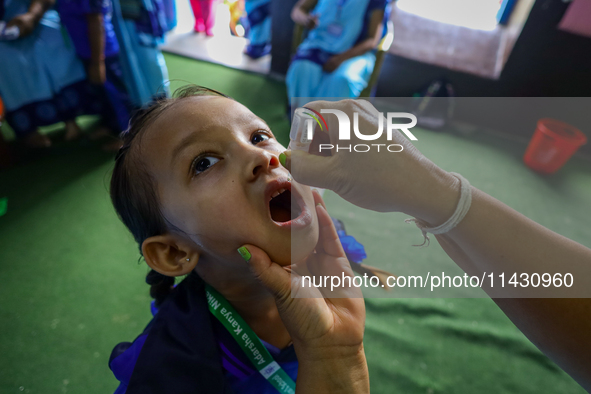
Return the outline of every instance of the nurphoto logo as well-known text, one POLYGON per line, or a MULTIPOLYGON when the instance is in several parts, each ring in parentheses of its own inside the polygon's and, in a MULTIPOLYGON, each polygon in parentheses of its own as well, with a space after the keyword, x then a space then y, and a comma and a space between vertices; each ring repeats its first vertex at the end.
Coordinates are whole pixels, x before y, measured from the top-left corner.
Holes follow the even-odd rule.
MULTIPOLYGON (((386 119, 386 136, 388 141, 393 141, 393 130, 399 130, 405 134, 408 139, 416 141, 418 139, 408 130, 417 125, 417 120, 416 116, 410 113, 400 112, 388 112, 385 118, 381 112, 378 117, 378 130, 373 134, 363 134, 359 129, 359 114, 355 112, 353 118, 353 132, 358 139, 365 141, 374 141, 380 138, 384 131, 384 119, 386 119), (410 120, 410 123, 393 123, 402 117, 410 120)), ((304 107, 308 112, 303 113, 311 117, 306 120, 306 134, 303 138, 308 141, 312 140, 314 132, 314 125, 318 124, 320 128, 328 131, 327 123, 322 114, 332 114, 337 117, 339 129, 338 131, 339 141, 351 141, 351 122, 348 115, 342 111, 334 109, 321 109, 320 112, 304 107)), ((389 152, 402 152, 403 146, 399 144, 377 144, 335 144, 319 144, 319 151, 336 149, 338 151, 345 150, 351 152, 369 152, 372 148, 380 152, 381 147, 389 152)), ((370 130, 363 130, 366 132, 370 130)))

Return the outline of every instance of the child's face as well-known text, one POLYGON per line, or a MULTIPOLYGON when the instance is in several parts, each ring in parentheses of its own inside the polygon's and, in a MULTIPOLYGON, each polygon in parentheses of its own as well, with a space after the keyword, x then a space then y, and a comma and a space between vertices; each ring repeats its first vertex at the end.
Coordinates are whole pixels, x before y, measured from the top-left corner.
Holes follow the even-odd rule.
POLYGON ((291 249, 294 249, 294 260, 302 259, 312 252, 318 237, 318 228, 313 196, 309 188, 288 180, 288 171, 279 163, 278 156, 284 149, 276 140, 266 124, 241 104, 230 99, 214 96, 184 98, 168 109, 146 130, 141 139, 139 153, 154 181, 162 212, 170 227, 182 230, 194 245, 202 260, 244 264, 235 250, 244 244, 252 244, 266 251, 272 260, 283 265, 291 263, 291 249), (289 192, 272 200, 272 196, 290 187, 292 196, 291 213, 289 192))

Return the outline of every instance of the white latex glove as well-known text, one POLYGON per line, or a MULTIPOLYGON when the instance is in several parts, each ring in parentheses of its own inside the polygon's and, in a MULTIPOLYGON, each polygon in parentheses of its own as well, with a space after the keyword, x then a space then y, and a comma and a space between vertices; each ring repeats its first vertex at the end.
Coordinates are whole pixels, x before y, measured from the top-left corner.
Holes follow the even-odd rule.
MULTIPOLYGON (((386 126, 387 122, 385 118, 382 136, 377 140, 365 141, 358 138, 353 131, 354 112, 358 113, 359 119, 358 123, 360 132, 365 135, 375 134, 378 129, 379 116, 382 116, 372 104, 365 100, 356 99, 335 102, 317 101, 306 104, 306 106, 320 113, 322 109, 337 109, 347 114, 351 123, 351 140, 339 141, 339 124, 336 114, 323 114, 328 126, 328 133, 316 127, 314 138, 308 153, 300 151, 286 151, 285 166, 292 174, 296 181, 315 187, 331 189, 348 201, 360 207, 382 212, 400 211, 416 217, 432 225, 437 225, 445 221, 454 210, 456 205, 459 186, 457 179, 431 162, 414 147, 407 137, 398 130, 394 130, 392 140, 387 140, 386 126), (319 144, 327 144, 343 146, 362 144, 370 145, 372 149, 368 152, 358 152, 336 149, 319 151, 319 144), (397 143, 403 147, 401 153, 389 152, 386 147, 397 143), (379 151, 371 144, 383 144, 379 151)), ((394 146, 391 150, 400 150, 394 146)))

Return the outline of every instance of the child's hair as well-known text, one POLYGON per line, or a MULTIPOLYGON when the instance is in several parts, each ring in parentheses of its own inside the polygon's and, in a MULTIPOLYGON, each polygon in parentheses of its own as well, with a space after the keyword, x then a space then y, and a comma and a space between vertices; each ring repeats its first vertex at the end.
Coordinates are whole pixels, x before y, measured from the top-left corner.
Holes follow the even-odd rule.
MULTIPOLYGON (((176 229, 174 225, 168 223, 162 214, 153 179, 141 157, 137 149, 129 149, 134 145, 138 145, 137 139, 141 139, 145 129, 166 111, 180 101, 189 97, 210 95, 231 98, 215 90, 195 85, 188 85, 175 91, 172 98, 159 98, 135 113, 131 118, 128 129, 121 134, 123 144, 116 157, 110 185, 110 196, 115 209, 119 217, 133 235, 140 248, 145 239, 154 236, 163 234, 172 229, 176 229)), ((151 269, 146 278, 146 282, 151 285, 150 294, 155 300, 158 307, 170 292, 174 283, 174 278, 163 275, 151 269)))

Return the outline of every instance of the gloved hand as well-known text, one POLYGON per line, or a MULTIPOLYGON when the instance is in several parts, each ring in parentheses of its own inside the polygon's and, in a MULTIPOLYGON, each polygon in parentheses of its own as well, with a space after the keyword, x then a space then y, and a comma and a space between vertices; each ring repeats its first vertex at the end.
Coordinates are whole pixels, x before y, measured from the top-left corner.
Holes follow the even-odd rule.
POLYGON ((438 167, 418 151, 404 134, 397 130, 392 131, 392 140, 387 140, 387 120, 383 118, 383 131, 381 137, 372 141, 359 139, 353 131, 354 113, 358 113, 358 130, 365 135, 371 135, 377 133, 380 114, 372 104, 365 100, 356 99, 335 102, 319 101, 311 102, 305 106, 320 113, 321 109, 337 109, 348 115, 352 129, 350 140, 339 140, 339 124, 337 116, 333 114, 323 114, 328 130, 317 128, 308 153, 300 151, 286 151, 284 163, 296 181, 308 185, 332 190, 348 201, 360 207, 382 212, 400 211, 416 217, 429 224, 438 225, 444 222, 454 211, 459 194, 459 182, 454 176, 438 167), (370 147, 369 152, 355 152, 353 146, 363 144, 370 147), (320 144, 329 144, 335 148, 329 150, 323 145, 323 150, 319 150, 320 144), (340 148, 352 146, 351 151, 340 148), (387 150, 390 145, 392 152, 387 150))

